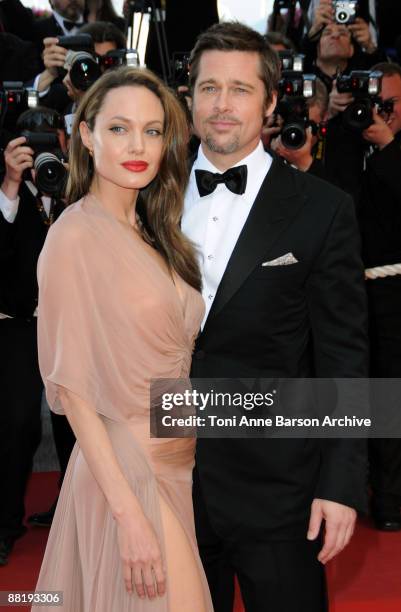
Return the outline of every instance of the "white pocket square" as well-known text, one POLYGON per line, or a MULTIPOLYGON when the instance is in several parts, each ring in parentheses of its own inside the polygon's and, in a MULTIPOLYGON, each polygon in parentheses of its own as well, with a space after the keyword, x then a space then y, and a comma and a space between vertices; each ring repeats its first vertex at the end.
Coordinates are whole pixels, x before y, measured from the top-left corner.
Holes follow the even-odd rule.
POLYGON ((281 266, 294 264, 299 262, 291 252, 272 260, 268 261, 262 263, 262 266, 281 266))

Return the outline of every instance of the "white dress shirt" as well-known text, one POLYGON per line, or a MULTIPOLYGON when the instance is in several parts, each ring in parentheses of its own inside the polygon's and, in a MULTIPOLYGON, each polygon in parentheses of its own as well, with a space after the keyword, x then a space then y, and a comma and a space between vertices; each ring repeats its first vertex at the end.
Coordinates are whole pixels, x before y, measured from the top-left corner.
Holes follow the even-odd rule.
MULTIPOLYGON (((0 188, 0 210, 5 220, 10 223, 14 223, 16 217, 18 212, 20 198, 17 195, 17 198, 11 201, 4 193, 0 188)), ((42 196, 41 198, 47 217, 50 214, 51 198, 46 196, 42 196)), ((26 185, 31 192, 34 197, 37 197, 38 191, 31 181, 25 181, 26 185)))
POLYGON ((198 169, 221 173, 207 158, 200 145, 198 156, 193 165, 185 198, 184 212, 182 222, 182 229, 184 233, 195 245, 198 251, 203 285, 202 294, 206 304, 205 316, 202 324, 203 328, 229 260, 258 193, 272 162, 272 158, 263 148, 261 141, 253 152, 236 164, 236 166, 247 165, 247 181, 245 193, 241 195, 235 194, 228 190, 225 184, 218 184, 216 188, 211 194, 200 197, 194 171, 198 169))
POLYGON ((63 17, 60 14, 53 10, 52 15, 58 24, 61 28, 65 36, 76 35, 80 27, 84 25, 84 22, 82 14, 76 21, 76 26, 69 30, 64 26, 64 21, 73 21, 73 20, 63 17))

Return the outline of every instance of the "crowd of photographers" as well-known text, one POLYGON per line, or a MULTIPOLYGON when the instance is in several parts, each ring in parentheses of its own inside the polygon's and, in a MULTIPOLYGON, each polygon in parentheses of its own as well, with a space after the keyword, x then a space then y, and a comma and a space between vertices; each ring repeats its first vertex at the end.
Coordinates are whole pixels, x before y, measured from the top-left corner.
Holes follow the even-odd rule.
MULTIPOLYGON (((6 563, 14 541, 24 533, 24 492, 41 435, 40 421, 42 386, 37 359, 36 332, 37 285, 36 264, 48 230, 63 209, 63 188, 68 170, 68 141, 75 110, 82 95, 103 72, 125 63, 136 65, 139 57, 126 40, 126 27, 130 22, 129 2, 124 3, 125 20, 116 14, 110 1, 51 0, 52 16, 38 20, 17 0, 3 0, 0 5, 2 59, 0 63, 1 96, 0 245, 0 390, 1 397, 0 506, 0 565, 6 563)), ((380 46, 380 25, 369 12, 370 2, 311 0, 300 15, 295 1, 276 0, 268 24, 267 40, 281 55, 282 75, 276 112, 266 123, 262 136, 265 146, 303 172, 309 172, 335 184, 352 195, 359 219, 370 309, 371 377, 401 377, 401 180, 401 68, 396 39, 380 46)), ((390 531, 401 530, 401 439, 370 441, 370 483, 372 490, 372 515, 378 529, 390 531)), ((65 417, 51 414, 52 424, 62 479, 75 439, 65 417)), ((173 63, 175 74, 174 85, 190 105, 190 93, 186 88, 186 53, 173 63)), ((29 517, 31 524, 50 525, 53 509, 29 517)))

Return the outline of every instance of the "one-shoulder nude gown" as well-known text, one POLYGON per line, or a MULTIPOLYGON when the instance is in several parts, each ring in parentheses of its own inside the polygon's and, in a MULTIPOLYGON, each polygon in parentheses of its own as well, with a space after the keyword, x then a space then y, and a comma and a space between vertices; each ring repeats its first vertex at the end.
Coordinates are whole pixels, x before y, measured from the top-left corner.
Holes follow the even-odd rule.
MULTIPOLYGON (((77 443, 72 453, 49 536, 36 591, 63 591, 63 606, 49 609, 69 612, 212 612, 212 603, 196 544, 191 493, 195 438, 150 438, 150 379, 175 379, 188 377, 193 345, 205 309, 200 294, 176 276, 173 281, 158 253, 143 241, 141 237, 102 208, 92 195, 88 196, 68 207, 49 232, 38 266, 39 294, 38 338, 40 366, 49 405, 54 412, 63 413, 57 391, 63 386, 90 404, 104 422, 122 471, 155 529, 160 543, 167 577, 167 594, 150 601, 125 591, 117 538, 117 527, 105 498, 77 443)), ((32 607, 35 612, 44 608, 32 607)))

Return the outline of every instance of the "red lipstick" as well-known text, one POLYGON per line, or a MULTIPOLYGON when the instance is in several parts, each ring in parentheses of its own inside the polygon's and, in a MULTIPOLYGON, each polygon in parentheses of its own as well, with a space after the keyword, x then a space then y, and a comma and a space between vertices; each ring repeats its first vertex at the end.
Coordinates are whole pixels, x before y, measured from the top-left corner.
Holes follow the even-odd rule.
POLYGON ((140 160, 136 161, 128 161, 121 164, 124 168, 132 172, 141 172, 145 171, 148 167, 149 164, 145 161, 140 160))

